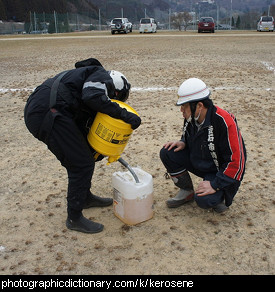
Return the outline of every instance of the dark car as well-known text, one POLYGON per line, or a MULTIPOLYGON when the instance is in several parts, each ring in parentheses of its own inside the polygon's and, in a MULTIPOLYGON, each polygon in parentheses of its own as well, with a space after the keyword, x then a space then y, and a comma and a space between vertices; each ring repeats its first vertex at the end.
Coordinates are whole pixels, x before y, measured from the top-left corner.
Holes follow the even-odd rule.
POLYGON ((214 19, 211 17, 202 17, 199 19, 198 28, 198 33, 205 32, 210 32, 214 33, 215 31, 215 26, 214 19))

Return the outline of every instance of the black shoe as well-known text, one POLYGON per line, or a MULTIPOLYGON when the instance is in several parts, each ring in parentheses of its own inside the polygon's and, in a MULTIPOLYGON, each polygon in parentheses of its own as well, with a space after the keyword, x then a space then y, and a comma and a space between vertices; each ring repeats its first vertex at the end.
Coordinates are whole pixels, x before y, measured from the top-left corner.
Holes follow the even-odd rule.
POLYGON ((113 201, 113 199, 111 198, 103 198, 93 195, 89 195, 89 197, 87 199, 85 205, 84 203, 83 209, 85 209, 93 207, 103 207, 107 206, 112 205, 113 201))
POLYGON ((82 215, 81 216, 80 218, 76 220, 72 220, 68 218, 67 217, 66 224, 67 228, 73 230, 85 233, 97 233, 102 231, 104 226, 104 225, 89 220, 82 215))

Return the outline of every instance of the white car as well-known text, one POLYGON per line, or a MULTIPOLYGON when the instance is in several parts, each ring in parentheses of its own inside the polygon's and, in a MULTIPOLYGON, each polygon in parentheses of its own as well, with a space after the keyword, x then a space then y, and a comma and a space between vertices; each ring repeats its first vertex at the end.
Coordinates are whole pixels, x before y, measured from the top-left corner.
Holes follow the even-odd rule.
POLYGON ((272 31, 273 33, 274 29, 274 18, 271 16, 260 16, 262 17, 258 20, 257 27, 257 31, 272 31))
POLYGON ((139 32, 142 33, 150 32, 153 33, 153 32, 156 33, 157 31, 157 25, 154 18, 142 18, 140 19, 139 32))
POLYGON ((132 32, 132 23, 126 18, 114 18, 111 22, 110 27, 111 25, 111 33, 114 34, 116 32, 120 33, 121 32, 125 33, 132 32))

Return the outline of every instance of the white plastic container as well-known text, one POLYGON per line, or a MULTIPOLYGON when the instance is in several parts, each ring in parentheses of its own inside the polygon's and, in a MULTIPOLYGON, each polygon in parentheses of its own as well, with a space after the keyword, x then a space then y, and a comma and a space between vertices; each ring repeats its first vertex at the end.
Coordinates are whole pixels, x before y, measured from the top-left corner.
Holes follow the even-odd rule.
POLYGON ((133 176, 130 171, 122 172, 117 172, 113 173, 112 178, 112 182, 114 198, 113 209, 114 207, 114 214, 123 222, 129 225, 134 225, 147 220, 151 219, 153 216, 153 181, 152 176, 148 173, 139 168, 132 167, 139 180, 139 183, 136 182, 133 176))

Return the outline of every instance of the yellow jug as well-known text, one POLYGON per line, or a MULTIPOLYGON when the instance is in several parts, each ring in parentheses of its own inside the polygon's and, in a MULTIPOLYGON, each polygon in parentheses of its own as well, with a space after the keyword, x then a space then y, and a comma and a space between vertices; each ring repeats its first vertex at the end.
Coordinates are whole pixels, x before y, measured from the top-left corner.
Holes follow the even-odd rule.
MULTIPOLYGON (((130 124, 127 123, 122 120, 113 118, 106 114, 98 112, 90 129, 87 138, 89 143, 94 150, 103 155, 108 157, 108 163, 114 162, 118 160, 123 152, 133 131, 130 124)), ((125 103, 117 100, 112 100, 112 102, 118 103, 120 107, 124 108, 128 111, 138 115, 138 113, 131 107, 125 103)))

